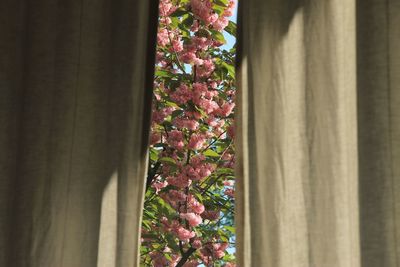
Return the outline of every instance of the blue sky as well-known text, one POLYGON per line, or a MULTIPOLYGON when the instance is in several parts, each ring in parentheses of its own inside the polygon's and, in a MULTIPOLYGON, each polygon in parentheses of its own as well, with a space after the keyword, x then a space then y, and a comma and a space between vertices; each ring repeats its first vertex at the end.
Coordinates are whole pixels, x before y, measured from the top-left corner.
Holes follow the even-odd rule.
MULTIPOLYGON (((236 38, 231 35, 225 31, 224 30, 223 34, 227 42, 225 45, 221 46, 221 48, 228 50, 232 48, 236 41, 236 38)), ((236 23, 237 21, 237 2, 236 0, 235 11, 234 9, 234 14, 231 19, 232 21, 236 23)))

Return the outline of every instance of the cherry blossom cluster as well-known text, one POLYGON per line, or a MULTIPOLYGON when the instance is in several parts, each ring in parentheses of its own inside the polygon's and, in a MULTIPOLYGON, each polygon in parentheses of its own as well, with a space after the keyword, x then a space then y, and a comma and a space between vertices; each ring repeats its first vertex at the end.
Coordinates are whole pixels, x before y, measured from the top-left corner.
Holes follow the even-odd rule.
POLYGON ((234 238, 233 217, 234 191, 234 176, 233 171, 235 160, 233 141, 234 137, 234 125, 233 117, 235 105, 234 59, 235 48, 228 50, 221 47, 225 43, 223 32, 235 35, 235 24, 228 19, 233 15, 235 2, 231 0, 160 0, 159 9, 159 25, 157 38, 156 70, 153 91, 154 95, 150 144, 149 168, 146 186, 146 196, 143 217, 142 231, 141 262, 146 266, 189 266, 214 266, 217 262, 220 266, 235 267, 233 249, 234 238))

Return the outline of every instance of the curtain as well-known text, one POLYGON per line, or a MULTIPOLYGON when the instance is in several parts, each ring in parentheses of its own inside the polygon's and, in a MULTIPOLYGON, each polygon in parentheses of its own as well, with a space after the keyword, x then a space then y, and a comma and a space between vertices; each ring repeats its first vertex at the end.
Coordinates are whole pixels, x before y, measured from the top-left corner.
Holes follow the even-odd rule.
POLYGON ((3 0, 0 4, 0 91, 0 266, 30 267, 87 267, 92 266, 117 267, 138 266, 139 233, 147 160, 147 144, 151 103, 157 12, 157 0, 90 0, 68 1, 40 0, 31 1, 17 0, 3 0))
POLYGON ((239 14, 240 31, 239 35, 240 49, 237 78, 239 93, 237 118, 237 178, 236 213, 238 266, 293 267, 400 267, 400 27, 400 2, 396 0, 303 0, 247 0, 240 2, 239 14))
MULTIPOLYGON (((238 266, 292 267, 398 267, 400 263, 400 30, 400 2, 393 0, 242 0, 239 8, 238 103, 236 120, 237 174, 236 214, 238 266)), ((0 91, 0 266, 65 267, 122 267, 138 265, 139 231, 146 165, 157 13, 157 1, 137 0, 22 1, 3 0, 0 7, 0 91)))

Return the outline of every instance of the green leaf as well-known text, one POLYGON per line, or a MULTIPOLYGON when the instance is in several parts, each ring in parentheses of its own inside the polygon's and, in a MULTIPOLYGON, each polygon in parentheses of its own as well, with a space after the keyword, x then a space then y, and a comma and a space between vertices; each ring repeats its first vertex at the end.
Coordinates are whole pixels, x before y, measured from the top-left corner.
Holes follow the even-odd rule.
MULTIPOLYGON (((222 15, 225 10, 226 7, 222 4, 222 5, 219 3, 220 4, 216 3, 213 5, 213 9, 218 15, 222 15)), ((219 2, 218 0, 216 1, 219 2)))
POLYGON ((231 226, 225 226, 224 228, 228 231, 232 233, 233 234, 235 234, 235 229, 236 231, 235 227, 231 226))
POLYGON ((172 165, 176 165, 176 163, 175 159, 168 157, 163 157, 159 159, 161 162, 164 162, 172 165))
POLYGON ((227 70, 231 77, 235 77, 235 70, 234 66, 226 63, 227 62, 222 62, 222 64, 221 64, 223 68, 225 68, 227 70))
POLYGON ((225 28, 224 30, 230 34, 234 36, 236 36, 237 28, 236 22, 235 24, 233 21, 229 21, 229 24, 225 28))
POLYGON ((195 105, 195 109, 203 116, 207 116, 207 115, 204 110, 196 106, 195 105))
POLYGON ((172 17, 179 17, 185 14, 187 14, 187 10, 183 8, 180 8, 176 10, 169 16, 172 17))
POLYGON ((171 255, 166 253, 164 253, 165 258, 170 261, 172 261, 171 255))
POLYGON ((181 23, 179 18, 175 17, 172 17, 171 20, 170 26, 172 29, 176 29, 180 24, 181 23))
POLYGON ((227 242, 229 242, 228 238, 226 236, 222 235, 220 237, 222 241, 227 242))
POLYGON ((215 0, 215 3, 221 5, 225 6, 225 8, 228 4, 229 3, 228 0, 215 0))
POLYGON ((155 72, 155 76, 160 77, 173 77, 173 74, 171 72, 163 70, 156 70, 155 72))
POLYGON ((167 106, 171 107, 180 108, 176 103, 168 101, 165 102, 167 106))
POLYGON ((200 193, 196 192, 194 193, 197 199, 201 202, 203 202, 203 197, 200 193))
POLYGON ((193 23, 193 16, 192 16, 188 14, 186 17, 186 14, 180 25, 188 27, 191 27, 193 23))
POLYGON ((157 161, 158 159, 158 152, 154 149, 150 149, 150 159, 153 161, 157 161))
POLYGON ((216 40, 223 43, 227 43, 226 42, 225 38, 221 32, 214 30, 210 30, 212 34, 212 37, 216 40))
POLYGON ((210 149, 207 149, 207 150, 203 152, 203 155, 210 157, 220 157, 220 155, 216 152, 210 149))

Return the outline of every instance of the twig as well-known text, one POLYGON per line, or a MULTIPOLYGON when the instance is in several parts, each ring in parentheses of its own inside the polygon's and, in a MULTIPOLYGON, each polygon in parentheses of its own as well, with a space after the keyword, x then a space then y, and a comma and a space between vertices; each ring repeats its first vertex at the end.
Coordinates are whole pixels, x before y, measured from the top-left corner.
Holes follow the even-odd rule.
POLYGON ((205 148, 202 150, 200 151, 203 152, 213 145, 214 143, 218 141, 223 134, 227 132, 225 131, 223 132, 214 140, 205 148))
POLYGON ((147 191, 150 187, 157 173, 157 171, 161 164, 161 162, 157 162, 154 166, 152 170, 149 173, 147 177, 146 184, 146 193, 147 191))
POLYGON ((181 267, 186 263, 189 258, 196 250, 195 248, 191 247, 182 255, 182 257, 176 266, 177 267, 181 267))

